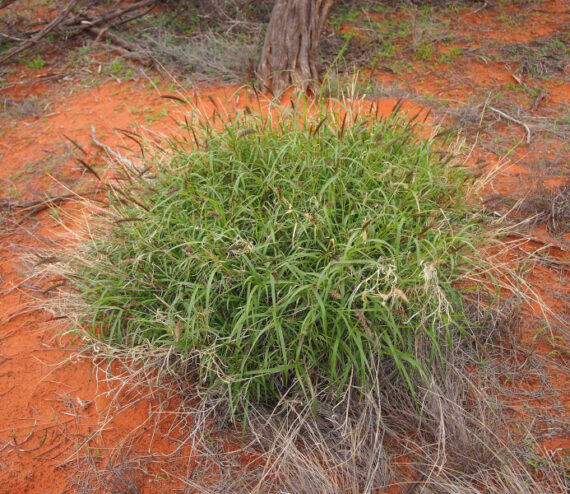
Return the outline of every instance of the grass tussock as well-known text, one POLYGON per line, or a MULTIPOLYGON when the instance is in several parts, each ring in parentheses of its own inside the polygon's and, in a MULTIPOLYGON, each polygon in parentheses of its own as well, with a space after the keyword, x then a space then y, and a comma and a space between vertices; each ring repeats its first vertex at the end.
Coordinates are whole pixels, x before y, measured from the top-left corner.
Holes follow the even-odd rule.
POLYGON ((94 336, 114 345, 135 346, 150 343, 196 359, 199 377, 206 387, 219 387, 228 394, 232 411, 247 411, 250 403, 272 405, 292 387, 312 399, 326 387, 342 394, 348 382, 366 391, 377 371, 374 361, 390 362, 413 396, 416 377, 426 382, 431 368, 444 365, 443 352, 466 327, 458 284, 482 231, 480 219, 465 202, 467 174, 453 162, 444 141, 423 138, 412 122, 395 113, 387 118, 370 115, 365 117, 324 107, 314 109, 311 117, 293 110, 271 118, 242 112, 226 118, 216 131, 211 120, 187 129, 191 145, 182 140, 172 143, 169 152, 153 167, 152 176, 132 180, 128 186, 111 195, 112 226, 84 247, 76 268, 75 285, 87 307, 80 323, 94 336), (429 349, 419 359, 419 343, 429 349))
MULTIPOLYGON (((482 280, 495 279, 498 286, 524 299, 521 277, 508 282, 507 266, 498 266, 492 254, 481 260, 475 248, 493 238, 495 229, 469 205, 470 178, 455 161, 452 147, 442 138, 421 138, 422 128, 396 112, 388 117, 376 116, 374 107, 364 116, 337 104, 298 110, 272 110, 263 117, 247 110, 223 117, 189 119, 182 134, 165 146, 145 149, 143 162, 122 160, 123 170, 98 171, 111 202, 89 226, 88 240, 71 258, 40 264, 49 273, 64 277, 74 289, 64 309, 84 336, 94 342, 90 350, 107 374, 110 389, 117 389, 115 409, 107 412, 99 430, 106 430, 114 414, 133 405, 130 389, 159 402, 147 422, 158 438, 167 429, 180 447, 166 458, 176 474, 185 463, 188 475, 175 477, 191 492, 373 493, 398 483, 403 490, 445 493, 565 492, 565 462, 541 454, 531 431, 514 434, 507 404, 496 396, 513 360, 503 344, 494 346, 517 320, 517 298, 497 306, 482 280), (171 399, 181 405, 172 414, 171 399)), ((83 467, 75 482, 89 493, 89 486, 142 485, 145 462, 154 458, 128 442, 125 456, 114 455, 104 464, 81 452, 76 459, 83 467)))

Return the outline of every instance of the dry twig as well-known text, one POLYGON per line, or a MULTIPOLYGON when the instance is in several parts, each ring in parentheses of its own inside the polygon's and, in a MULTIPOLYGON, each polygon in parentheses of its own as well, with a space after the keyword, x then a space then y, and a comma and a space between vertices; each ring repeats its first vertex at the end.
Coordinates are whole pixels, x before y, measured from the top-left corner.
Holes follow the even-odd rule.
POLYGON ((488 108, 504 118, 525 128, 527 134, 526 143, 529 144, 531 139, 531 132, 529 126, 523 122, 509 115, 502 111, 491 106, 488 107, 488 108))
POLYGON ((80 0, 71 0, 63 10, 50 23, 37 33, 33 37, 10 50, 7 51, 4 55, 0 57, 0 64, 1 64, 37 43, 44 37, 58 27, 68 16, 73 8, 78 4, 80 0))

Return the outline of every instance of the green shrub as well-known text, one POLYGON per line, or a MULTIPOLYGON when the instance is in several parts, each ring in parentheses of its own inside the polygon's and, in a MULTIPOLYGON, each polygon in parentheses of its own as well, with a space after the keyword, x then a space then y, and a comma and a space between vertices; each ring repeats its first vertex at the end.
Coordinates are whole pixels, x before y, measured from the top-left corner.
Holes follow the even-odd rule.
POLYGON ((461 297, 454 287, 468 261, 467 255, 482 228, 465 203, 465 171, 449 164, 443 143, 424 139, 404 116, 344 118, 324 108, 312 118, 293 112, 274 119, 242 113, 227 119, 223 129, 216 132, 210 122, 188 132, 188 140, 173 141, 167 158, 154 165, 152 178, 135 180, 130 187, 111 196, 115 224, 84 247, 76 272, 77 287, 89 307, 82 321, 94 335, 118 346, 151 344, 174 348, 178 354, 194 357, 202 379, 212 386, 220 386, 229 393, 234 412, 247 410, 249 402, 275 403, 286 389, 298 387, 309 397, 325 385, 341 391, 349 380, 365 388, 378 360, 391 363, 412 390, 413 376, 425 376, 439 358, 438 353, 463 326, 461 297), (417 352, 427 353, 431 358, 419 360, 417 352))

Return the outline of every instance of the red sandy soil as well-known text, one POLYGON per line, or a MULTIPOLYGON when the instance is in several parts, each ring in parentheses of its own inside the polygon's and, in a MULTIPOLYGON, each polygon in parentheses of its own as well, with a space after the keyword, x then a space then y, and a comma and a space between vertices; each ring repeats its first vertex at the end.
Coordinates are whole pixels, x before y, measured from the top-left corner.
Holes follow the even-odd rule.
MULTIPOLYGON (((9 232, 0 231, 0 493, 59 493, 80 490, 68 481, 88 469, 87 457, 99 467, 111 459, 124 469, 127 484, 116 484, 116 492, 171 492, 180 485, 179 478, 188 474, 183 458, 191 452, 181 450, 164 464, 162 458, 176 450, 180 433, 173 421, 165 420, 159 427, 163 434, 155 434, 153 410, 166 405, 148 389, 125 389, 121 407, 116 407, 115 388, 110 388, 103 373, 88 355, 79 357, 77 343, 70 335, 61 335, 62 324, 36 305, 49 287, 35 285, 25 255, 39 247, 52 247, 55 241, 69 244, 74 238, 70 231, 84 223, 86 212, 75 204, 64 204, 55 219, 48 210, 33 216, 9 232), (121 463, 121 454, 133 453, 149 473, 141 479, 121 463)), ((94 181, 71 156, 75 148, 63 135, 78 143, 87 153, 86 161, 93 164, 104 160, 100 149, 91 142, 91 126, 95 127, 98 138, 113 147, 134 147, 114 129, 146 129, 167 134, 175 132, 182 110, 178 103, 161 98, 161 93, 142 82, 101 81, 97 86, 81 86, 81 81, 29 82, 53 72, 46 70, 21 70, 11 75, 0 96, 17 100, 36 96, 50 109, 41 116, 0 119, 0 201, 8 196, 18 201, 59 194, 94 181)), ((548 388, 547 397, 517 405, 516 398, 505 397, 524 421, 530 419, 525 407, 554 407, 551 413, 570 419, 570 380, 553 361, 564 366, 568 360, 568 342, 551 330, 537 332, 541 323, 529 316, 520 326, 521 362, 533 357, 545 360, 545 374, 539 378, 532 373, 508 385, 531 393, 548 388)), ((504 27, 496 13, 463 11, 457 14, 466 27, 485 25, 485 35, 505 42, 526 41, 554 32, 570 19, 566 1, 539 2, 518 29, 504 27)), ((480 146, 475 148, 468 162, 486 171, 498 169, 493 182, 489 184, 488 193, 509 194, 536 177, 532 169, 519 163, 539 156, 565 143, 562 142, 521 144, 510 158, 500 163, 499 156, 480 146)), ((465 102, 477 87, 491 88, 513 82, 509 69, 496 63, 471 62, 444 95, 465 102)), ((546 300, 555 314, 567 314, 569 271, 538 264, 529 275, 530 286, 546 300)), ((538 249, 560 263, 570 262, 570 233, 555 238, 545 227, 535 227, 520 247, 529 253, 538 249)), ((559 434, 541 435, 540 445, 548 455, 570 454, 570 437, 559 434)), ((422 94, 442 95, 442 83, 451 85, 445 74, 432 74, 409 84, 422 94)), ((566 82, 548 88, 548 96, 541 109, 545 114, 570 100, 570 85, 566 82)), ((221 102, 229 98, 232 88, 212 90, 198 95, 204 106, 211 108, 207 93, 221 102)), ((496 132, 524 141, 524 129, 499 123, 496 132)), ((564 169, 543 176, 549 185, 561 185, 568 178, 564 169)), ((389 111, 395 102, 391 99, 380 102, 384 111, 389 111)), ((374 73, 383 81, 394 80, 394 74, 374 73)), ((537 432, 549 424, 532 424, 537 432)), ((169 407, 176 410, 175 399, 169 407)))
MULTIPOLYGON (((62 492, 66 489, 68 470, 78 467, 77 459, 89 450, 101 456, 124 447, 124 443, 137 427, 148 423, 151 400, 138 398, 106 427, 104 432, 91 435, 107 412, 111 397, 105 393, 109 390, 90 359, 78 359, 71 337, 58 337, 57 323, 49 322, 49 315, 34 307, 34 291, 43 288, 31 287, 22 268, 22 256, 32 248, 48 246, 51 239, 65 240, 67 227, 73 228, 74 222, 81 219, 81 211, 76 207, 65 207, 70 217, 61 224, 45 213, 13 234, 2 238, 0 249, 1 294, 0 299, 0 394, 0 464, 1 492, 62 492)), ((156 112, 173 106, 155 92, 146 90, 138 84, 110 82, 97 88, 78 89, 74 86, 35 86, 32 93, 52 102, 56 110, 46 117, 2 122, 0 178, 3 187, 13 183, 21 194, 18 200, 60 193, 84 179, 84 171, 65 152, 69 146, 63 136, 68 136, 90 153, 90 160, 94 160, 100 150, 90 143, 90 126, 94 124, 99 138, 113 145, 121 144, 114 127, 130 129, 144 118, 135 112, 148 108, 156 112), (34 168, 54 157, 61 157, 53 177, 47 177, 34 168), (33 163, 28 176, 14 178, 26 163, 33 163)), ((139 441, 138 447, 156 454, 168 452, 174 447, 157 434, 139 441)), ((173 126, 166 117, 162 123, 151 126, 163 130, 173 126)), ((17 97, 17 91, 8 91, 9 97, 17 97)), ((26 78, 33 74, 22 74, 26 78)))

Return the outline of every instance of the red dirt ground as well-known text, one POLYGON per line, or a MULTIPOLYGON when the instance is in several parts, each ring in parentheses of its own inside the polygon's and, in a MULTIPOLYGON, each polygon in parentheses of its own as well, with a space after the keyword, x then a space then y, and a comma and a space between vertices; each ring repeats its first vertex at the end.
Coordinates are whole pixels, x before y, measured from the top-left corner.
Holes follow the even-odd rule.
MULTIPOLYGON (((135 451, 145 460, 148 473, 143 479, 129 475, 131 485, 118 483, 116 492, 171 492, 181 484, 175 478, 187 474, 184 464, 169 463, 167 473, 160 459, 176 449, 177 430, 167 430, 164 435, 152 434, 153 412, 159 401, 149 390, 126 390, 129 405, 114 409, 111 420, 106 420, 110 405, 115 407, 114 395, 97 366, 88 356, 78 357, 76 342, 69 336, 61 336, 61 324, 36 306, 49 287, 34 285, 26 255, 35 248, 74 241, 71 231, 84 221, 84 212, 75 204, 64 204, 59 210, 45 211, 27 219, 19 228, 0 232, 0 493, 49 493, 72 492, 80 488, 69 483, 69 476, 87 468, 86 457, 99 464, 112 456, 120 464, 120 452, 135 451)), ((114 147, 133 146, 114 129, 136 129, 140 127, 167 134, 175 132, 182 110, 178 103, 163 99, 159 91, 147 88, 145 81, 133 82, 100 81, 97 86, 82 86, 82 80, 31 82, 56 72, 60 67, 38 70, 18 68, 0 90, 0 97, 18 101, 35 97, 49 110, 37 116, 5 116, 0 119, 0 202, 7 197, 19 201, 66 193, 66 189, 93 183, 90 176, 71 158, 73 147, 64 135, 78 143, 87 153, 86 161, 93 164, 104 160, 100 149, 91 142, 91 126, 95 126, 98 138, 114 147)), ((523 347, 521 358, 524 362, 532 356, 544 360, 546 368, 543 377, 530 374, 508 385, 531 393, 548 388, 547 397, 518 404, 516 395, 506 398, 524 422, 533 418, 526 408, 553 407, 551 413, 570 420, 570 378, 559 370, 568 363, 569 344, 555 329, 539 332, 541 322, 528 316, 515 336, 523 347), (559 365, 547 363, 553 358, 559 365)), ((548 265, 536 265, 528 276, 529 285, 547 301, 554 314, 565 316, 568 312, 570 232, 555 236, 544 227, 530 229, 527 240, 519 246, 527 252, 540 251, 567 268, 557 270, 548 265)), ((567 1, 544 1, 537 4, 517 30, 504 25, 496 11, 461 12, 457 15, 467 30, 476 25, 478 35, 507 42, 520 42, 557 32, 570 18, 567 1)), ((530 145, 522 144, 497 168, 501 156, 478 145, 470 156, 469 163, 484 170, 498 170, 488 189, 489 194, 509 195, 537 177, 534 169, 520 164, 563 146, 564 142, 532 140, 530 145)), ((505 65, 475 61, 462 68, 462 76, 449 87, 454 72, 433 73, 409 84, 421 94, 450 97, 457 101, 467 101, 478 88, 503 87, 514 79, 505 65), (448 85, 446 92, 437 81, 448 85)), ((548 95, 540 109, 541 114, 556 112, 559 105, 570 103, 570 85, 565 81, 561 84, 547 83, 548 95)), ((539 443, 547 455, 569 455, 570 436, 556 432, 542 435, 539 443)), ((541 174, 550 186, 568 184, 567 165, 562 164, 560 169, 541 174)), ((497 134, 524 141, 524 129, 501 122, 494 127, 497 134)), ((223 102, 234 90, 230 88, 201 92, 198 98, 208 107, 207 93, 223 102)), ((374 73, 382 81, 393 81, 394 74, 374 73)), ((533 422, 532 429, 540 432, 549 426, 533 422)), ((394 105, 394 99, 381 102, 387 112, 394 105)), ((395 484, 390 492, 399 492, 395 484)), ((169 428, 166 420, 160 427, 169 428)))
MULTIPOLYGON (((2 397, 0 405, 0 443, 2 447, 2 492, 62 492, 67 484, 67 468, 75 468, 73 459, 85 449, 98 450, 103 454, 116 448, 135 428, 146 421, 150 402, 141 401, 116 417, 103 434, 89 439, 89 432, 94 429, 107 409, 111 398, 104 395, 108 390, 90 359, 78 359, 70 337, 58 337, 57 323, 49 322, 46 313, 34 308, 33 290, 26 283, 26 274, 21 270, 22 257, 30 248, 49 244, 50 239, 67 237, 64 227, 44 212, 34 223, 2 240, 0 270, 2 282, 0 304, 0 363, 0 386, 2 397)), ((147 91, 138 84, 110 82, 99 87, 76 90, 76 86, 36 86, 32 92, 51 102, 57 110, 43 119, 25 118, 18 122, 2 121, 2 156, 0 175, 3 184, 14 183, 21 195, 20 200, 55 193, 84 179, 84 171, 65 154, 61 157, 57 177, 48 177, 35 167, 55 156, 60 156, 68 145, 62 136, 66 135, 84 147, 94 160, 99 151, 90 141, 90 125, 96 126, 98 137, 113 145, 121 144, 113 127, 132 128, 143 116, 129 113, 128 108, 133 107, 138 111, 148 107, 156 112, 173 106, 154 92, 147 91), (34 163, 28 176, 13 178, 26 163, 34 163)), ((171 446, 154 436, 139 446, 157 452, 164 452, 171 446)), ((81 218, 78 208, 65 207, 71 218, 64 220, 65 226, 73 227, 74 217, 81 218)), ((150 128, 168 129, 170 122, 157 123, 150 128)), ((14 92, 8 92, 10 97, 18 97, 14 92)))

